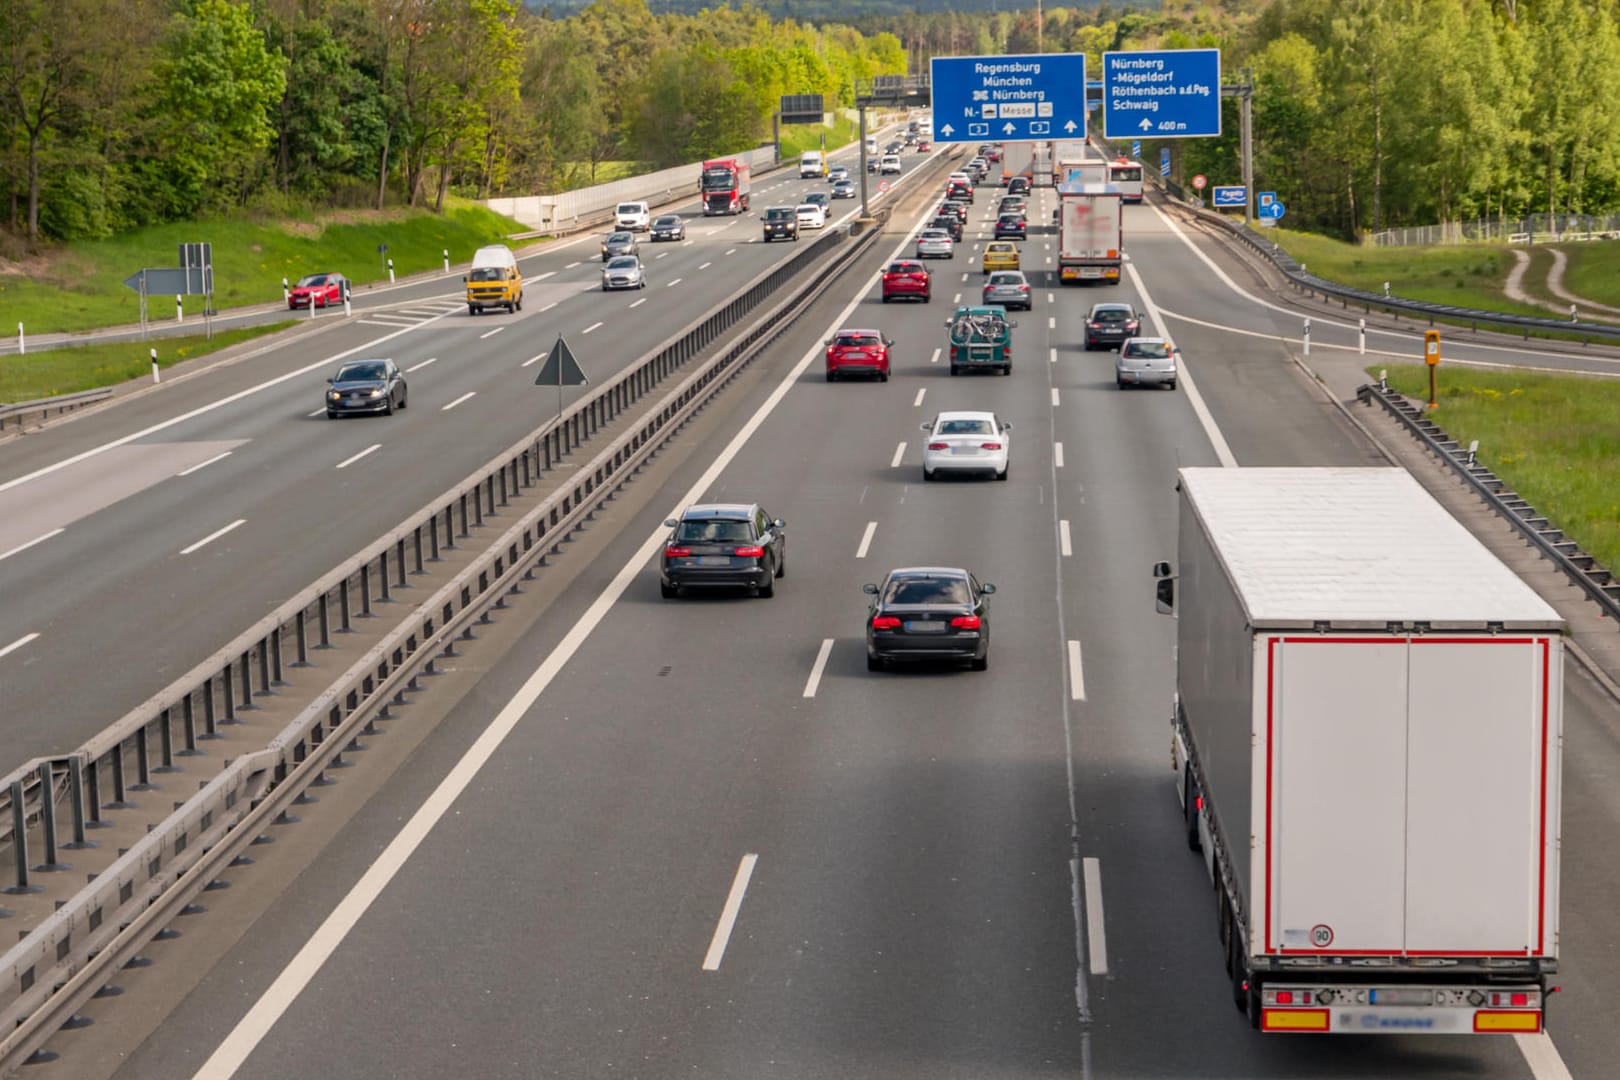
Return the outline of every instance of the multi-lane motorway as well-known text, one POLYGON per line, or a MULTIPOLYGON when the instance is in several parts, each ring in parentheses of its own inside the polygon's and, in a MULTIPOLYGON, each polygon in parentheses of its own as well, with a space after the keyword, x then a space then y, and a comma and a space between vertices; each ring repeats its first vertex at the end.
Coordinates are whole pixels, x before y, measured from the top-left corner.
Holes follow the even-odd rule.
MULTIPOLYGON (((872 274, 920 219, 913 199, 876 252, 798 324, 725 418, 695 431, 658 490, 588 559, 540 623, 488 671, 383 793, 366 805, 124 1064, 120 1077, 791 1077, 1599 1077, 1620 1057, 1612 900, 1620 875, 1608 838, 1620 824, 1620 743, 1614 704, 1576 671, 1567 682, 1562 994, 1552 1003, 1551 1042, 1456 1038, 1260 1038, 1230 1006, 1202 863, 1184 846, 1167 764, 1173 629, 1151 606, 1149 565, 1174 554, 1174 469, 1213 463, 1377 465, 1384 461, 1288 360, 1299 314, 1268 302, 1231 258, 1148 206, 1128 211, 1129 272, 1118 290, 1057 290, 1046 277, 1056 238, 1041 227, 1021 247, 1037 286, 1034 311, 1018 316, 1012 377, 949 378, 940 352, 950 303, 977 297, 988 201, 981 195, 966 245, 936 271, 931 305, 880 305, 872 274), (868 673, 862 660, 862 583, 917 562, 962 565, 996 586, 990 670, 868 673), (789 522, 788 574, 772 599, 660 600, 652 554, 668 514, 696 499, 757 500, 789 522), (1081 318, 1093 299, 1133 299, 1185 350, 1180 390, 1117 392, 1109 353, 1082 351, 1081 318), (942 408, 991 408, 1015 424, 1009 481, 922 483, 918 425, 942 408), (897 342, 889 383, 824 383, 819 343, 837 326, 878 326, 897 342)), ((37 708, 92 730, 109 717, 72 716, 54 679, 92 655, 103 682, 147 666, 129 637, 178 588, 172 634, 215 637, 306 582, 512 439, 503 429, 546 407, 519 394, 512 372, 564 328, 583 359, 636 356, 712 294, 665 283, 773 256, 728 241, 712 219, 659 268, 643 319, 626 317, 624 296, 587 296, 589 263, 552 278, 561 307, 483 339, 499 320, 432 319, 383 347, 413 372, 411 410, 386 422, 334 425, 308 418, 339 335, 300 356, 266 358, 258 378, 310 371, 95 458, 130 489, 94 500, 96 473, 0 489, 0 501, 45 482, 91 507, 52 539, 1 562, 0 644, 35 629, 41 638, 0 661, 37 708), (117 571, 115 596, 98 574, 59 578, 98 559, 117 571), (239 517, 248 523, 186 557, 178 552, 239 517), (183 478, 171 475, 229 449, 233 454, 183 478)), ((157 423, 143 402, 94 422, 102 442, 157 423)), ((63 444, 0 475, 10 483, 85 442, 82 424, 60 428, 63 444)), ((195 390, 194 409, 216 400, 235 371, 195 390)), ((1029 219, 1049 221, 1052 194, 1039 192, 1029 219)), ((228 893, 206 918, 230 919, 228 893)))

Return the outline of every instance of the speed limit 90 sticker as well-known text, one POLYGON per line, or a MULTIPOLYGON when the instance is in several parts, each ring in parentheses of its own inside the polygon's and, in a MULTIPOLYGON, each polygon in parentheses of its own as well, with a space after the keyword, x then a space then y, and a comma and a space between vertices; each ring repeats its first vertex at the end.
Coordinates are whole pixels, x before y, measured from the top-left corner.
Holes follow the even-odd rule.
POLYGON ((1319 948, 1325 948, 1331 945, 1334 939, 1334 933, 1331 927, 1325 924, 1317 924, 1310 929, 1310 943, 1319 948))

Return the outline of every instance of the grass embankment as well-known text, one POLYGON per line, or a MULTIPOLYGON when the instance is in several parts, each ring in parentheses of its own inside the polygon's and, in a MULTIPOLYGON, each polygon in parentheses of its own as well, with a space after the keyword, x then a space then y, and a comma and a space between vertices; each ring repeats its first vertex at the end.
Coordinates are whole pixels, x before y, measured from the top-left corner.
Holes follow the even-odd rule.
POLYGON ((149 342, 121 342, 59 348, 16 356, 0 357, 0 402, 15 403, 116 385, 130 380, 151 377, 150 349, 157 348, 160 370, 296 324, 290 320, 273 324, 216 332, 211 341, 204 335, 155 339, 149 342))
POLYGON ((1569 259, 1569 265, 1565 275, 1565 285, 1570 292, 1589 300, 1612 307, 1620 307, 1620 241, 1603 240, 1572 244, 1566 244, 1561 246, 1569 259))
POLYGON ((826 149, 830 151, 854 142, 859 137, 858 124, 852 119, 839 115, 831 125, 799 125, 783 126, 780 131, 781 145, 781 158, 785 162, 797 159, 806 151, 821 148, 821 136, 826 135, 826 149))
POLYGON ((1547 309, 1508 300, 1502 288, 1514 264, 1512 252, 1504 246, 1478 244, 1425 247, 1377 247, 1356 245, 1312 234, 1276 228, 1267 232, 1285 250, 1317 277, 1382 295, 1384 282, 1389 282, 1391 295, 1400 298, 1506 313, 1549 317, 1547 309))
MULTIPOLYGON (((176 267, 179 242, 210 241, 215 269, 216 309, 281 300, 283 276, 291 282, 308 273, 337 270, 361 286, 389 278, 384 258, 392 258, 397 276, 443 267, 442 251, 448 250, 452 263, 468 261, 477 247, 523 230, 524 226, 480 207, 466 203, 449 207, 442 216, 428 211, 353 211, 315 219, 274 222, 228 221, 168 224, 141 229, 107 239, 70 244, 24 268, 24 273, 0 273, 0 307, 5 313, 4 335, 15 334, 15 323, 22 322, 30 335, 135 323, 139 320, 138 295, 121 282, 143 267, 176 267), (382 243, 388 246, 386 257, 376 250, 382 243)), ((151 297, 157 318, 172 316, 172 297, 151 297)), ((187 308, 200 313, 202 297, 187 297, 187 308)))
MULTIPOLYGON (((1438 374, 1439 398, 1433 420, 1464 445, 1479 440, 1478 458, 1607 568, 1620 568, 1620 380, 1586 376, 1470 369, 1442 365, 1438 374)), ((1427 400, 1428 370, 1421 364, 1388 366, 1389 385, 1411 398, 1427 400)), ((1375 379, 1378 368, 1367 369, 1375 379)))

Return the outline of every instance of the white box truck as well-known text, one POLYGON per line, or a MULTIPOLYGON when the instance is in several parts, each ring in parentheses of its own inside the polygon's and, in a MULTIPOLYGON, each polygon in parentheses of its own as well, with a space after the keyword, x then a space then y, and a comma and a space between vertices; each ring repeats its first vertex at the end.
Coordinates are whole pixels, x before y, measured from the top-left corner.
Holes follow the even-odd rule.
POLYGON ((1203 852, 1235 1004, 1265 1033, 1539 1033, 1558 953, 1562 668, 1561 617, 1402 470, 1371 468, 1188 468, 1180 471, 1178 566, 1155 565, 1157 607, 1177 617, 1176 688, 1171 729, 1172 761, 1189 847, 1203 852))
POLYGON ((1109 184, 1058 184, 1059 281, 1063 284, 1080 281, 1102 281, 1116 285, 1120 283, 1123 257, 1123 215, 1121 191, 1109 184))
POLYGON ((1002 145, 1001 178, 1001 186, 1006 187, 1014 177, 1023 177, 1033 182, 1035 159, 1035 144, 1031 142, 1007 142, 1002 145))

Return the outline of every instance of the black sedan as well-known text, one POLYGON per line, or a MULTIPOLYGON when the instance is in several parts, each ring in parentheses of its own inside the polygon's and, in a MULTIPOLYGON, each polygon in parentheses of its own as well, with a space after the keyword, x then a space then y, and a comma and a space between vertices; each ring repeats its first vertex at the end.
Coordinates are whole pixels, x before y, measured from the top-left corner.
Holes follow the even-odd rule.
POLYGON ((1025 240, 1027 236, 1027 224, 1023 215, 1012 212, 999 215, 994 230, 994 239, 1004 239, 1025 240))
POLYGON ((934 660, 967 661, 972 670, 987 670, 990 640, 989 597, 996 587, 981 583, 965 569, 938 567, 911 567, 892 570, 881 584, 865 584, 864 591, 871 597, 866 622, 867 669, 874 672, 893 662, 934 660))
POLYGON ((661 553, 660 590, 664 599, 676 598, 684 587, 748 587, 766 599, 774 595, 774 580, 785 575, 785 521, 770 517, 758 504, 700 504, 687 508, 679 518, 664 522, 672 531, 661 553))
POLYGON ((650 237, 653 242, 666 241, 677 241, 684 240, 686 236, 686 229, 683 218, 675 214, 661 215, 652 221, 650 232, 650 237))
POLYGON ((327 380, 329 387, 326 393, 326 416, 333 418, 348 414, 382 413, 390 416, 396 408, 407 408, 407 386, 403 376, 391 359, 371 359, 345 362, 334 377, 327 380))

